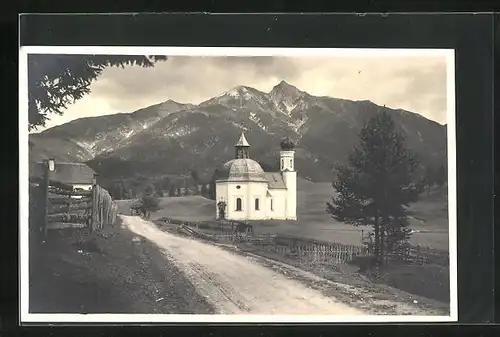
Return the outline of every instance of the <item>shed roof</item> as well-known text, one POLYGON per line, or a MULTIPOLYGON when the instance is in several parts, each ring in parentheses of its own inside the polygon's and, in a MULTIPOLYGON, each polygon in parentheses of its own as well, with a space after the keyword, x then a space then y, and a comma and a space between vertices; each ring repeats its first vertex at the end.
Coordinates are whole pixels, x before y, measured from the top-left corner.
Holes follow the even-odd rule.
MULTIPOLYGON (((55 161, 55 170, 50 173, 50 178, 53 180, 69 184, 92 184, 95 171, 93 170, 87 165, 83 163, 71 163, 59 162, 55 161)), ((41 162, 30 162, 29 169, 29 177, 42 177, 44 173, 45 169, 45 163, 41 162)))
POLYGON ((269 190, 270 189, 286 189, 286 187, 282 176, 280 172, 265 172, 266 177, 268 181, 269 190))

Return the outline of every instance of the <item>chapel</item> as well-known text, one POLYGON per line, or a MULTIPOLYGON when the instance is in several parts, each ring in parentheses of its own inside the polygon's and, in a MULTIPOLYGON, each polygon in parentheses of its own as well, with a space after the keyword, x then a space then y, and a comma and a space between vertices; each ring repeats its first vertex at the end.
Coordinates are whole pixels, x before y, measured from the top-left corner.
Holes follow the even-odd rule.
POLYGON ((294 166, 294 143, 288 138, 281 140, 280 163, 280 172, 265 172, 257 161, 250 159, 249 151, 250 146, 243 132, 235 145, 235 158, 225 163, 219 171, 215 182, 216 206, 216 219, 239 220, 296 220, 297 194, 297 173, 294 166))

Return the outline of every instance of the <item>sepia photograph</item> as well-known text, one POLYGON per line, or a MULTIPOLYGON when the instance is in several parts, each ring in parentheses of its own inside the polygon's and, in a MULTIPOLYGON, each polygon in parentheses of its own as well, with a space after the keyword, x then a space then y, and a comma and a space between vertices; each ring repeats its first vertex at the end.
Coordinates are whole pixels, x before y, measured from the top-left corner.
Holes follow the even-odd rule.
POLYGON ((454 51, 441 49, 217 48, 193 47, 31 47, 20 48, 19 88, 21 321, 32 322, 446 322, 457 321, 456 187, 454 51))

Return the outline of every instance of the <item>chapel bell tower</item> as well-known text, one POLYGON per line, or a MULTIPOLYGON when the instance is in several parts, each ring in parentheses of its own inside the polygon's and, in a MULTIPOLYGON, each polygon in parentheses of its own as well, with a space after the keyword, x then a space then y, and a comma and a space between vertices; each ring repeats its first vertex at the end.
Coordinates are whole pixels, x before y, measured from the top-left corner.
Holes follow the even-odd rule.
POLYGON ((295 145, 290 138, 287 137, 282 140, 280 144, 281 148, 280 155, 280 170, 287 190, 286 207, 286 218, 290 220, 296 220, 297 191, 297 173, 295 169, 294 158, 294 152, 295 145))

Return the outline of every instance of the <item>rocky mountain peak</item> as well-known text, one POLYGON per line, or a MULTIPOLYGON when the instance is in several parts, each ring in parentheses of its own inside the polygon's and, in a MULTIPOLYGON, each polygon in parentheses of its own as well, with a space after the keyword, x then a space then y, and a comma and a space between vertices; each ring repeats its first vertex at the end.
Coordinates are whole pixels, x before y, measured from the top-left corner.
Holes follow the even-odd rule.
POLYGON ((303 92, 296 87, 283 80, 278 83, 278 84, 274 86, 269 95, 278 94, 289 96, 293 96, 297 97, 301 95, 303 92))
POLYGON ((281 82, 274 86, 272 90, 269 93, 270 100, 275 104, 278 109, 285 113, 290 113, 294 109, 297 104, 299 99, 305 95, 305 93, 294 86, 283 80, 281 82))

